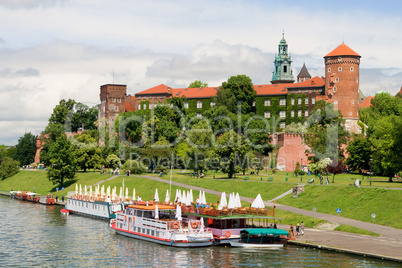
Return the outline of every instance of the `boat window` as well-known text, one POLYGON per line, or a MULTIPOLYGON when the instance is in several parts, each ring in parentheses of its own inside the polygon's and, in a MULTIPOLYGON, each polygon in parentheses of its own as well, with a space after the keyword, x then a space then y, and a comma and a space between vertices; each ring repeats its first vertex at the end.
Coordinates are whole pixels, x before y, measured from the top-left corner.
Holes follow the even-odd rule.
POLYGON ((154 231, 152 229, 151 234, 153 237, 154 235, 154 231))
POLYGON ((147 230, 147 234, 149 235, 150 234, 150 230, 148 228, 147 230))

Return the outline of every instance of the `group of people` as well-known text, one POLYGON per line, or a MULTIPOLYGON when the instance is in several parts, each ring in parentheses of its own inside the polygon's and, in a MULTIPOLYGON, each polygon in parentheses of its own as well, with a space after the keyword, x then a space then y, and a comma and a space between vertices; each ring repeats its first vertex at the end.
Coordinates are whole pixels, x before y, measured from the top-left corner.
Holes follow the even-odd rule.
POLYGON ((291 223, 289 231, 289 237, 291 238, 295 238, 299 236, 300 235, 304 235, 304 230, 305 226, 303 220, 300 225, 298 222, 295 228, 294 227, 291 223))

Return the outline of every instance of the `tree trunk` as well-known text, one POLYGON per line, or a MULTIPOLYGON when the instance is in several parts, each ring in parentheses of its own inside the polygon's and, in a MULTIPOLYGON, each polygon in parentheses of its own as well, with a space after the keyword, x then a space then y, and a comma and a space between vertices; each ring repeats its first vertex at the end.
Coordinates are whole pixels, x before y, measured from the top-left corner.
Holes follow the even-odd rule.
POLYGON ((332 183, 334 183, 334 180, 335 174, 334 172, 333 177, 332 183))
POLYGON ((228 172, 230 173, 228 173, 228 177, 230 180, 233 176, 233 173, 228 172))
POLYGON ((393 177, 391 175, 389 178, 389 182, 393 182, 393 177))

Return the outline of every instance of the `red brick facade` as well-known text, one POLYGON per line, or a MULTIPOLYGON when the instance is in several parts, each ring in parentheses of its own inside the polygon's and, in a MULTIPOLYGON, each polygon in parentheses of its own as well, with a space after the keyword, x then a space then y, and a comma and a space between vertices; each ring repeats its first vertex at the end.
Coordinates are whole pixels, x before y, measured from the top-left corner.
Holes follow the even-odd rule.
POLYGON ((126 85, 107 84, 100 87, 100 99, 101 103, 99 106, 99 114, 98 118, 104 118, 113 125, 114 121, 121 112, 125 112, 126 94, 126 85))

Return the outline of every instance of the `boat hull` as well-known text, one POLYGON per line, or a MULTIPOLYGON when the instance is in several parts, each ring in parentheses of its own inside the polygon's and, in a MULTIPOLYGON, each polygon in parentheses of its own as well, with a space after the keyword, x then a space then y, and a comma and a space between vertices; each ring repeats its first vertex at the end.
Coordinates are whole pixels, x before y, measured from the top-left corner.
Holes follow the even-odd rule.
POLYGON ((233 241, 229 241, 230 245, 233 247, 250 248, 280 248, 284 247, 284 244, 267 244, 261 243, 263 244, 247 243, 237 242, 233 241))
POLYGON ((138 239, 163 245, 182 248, 197 247, 206 247, 211 246, 213 242, 212 241, 202 242, 189 242, 175 241, 162 239, 158 239, 150 236, 145 236, 138 233, 125 231, 126 230, 117 229, 116 227, 112 226, 116 233, 117 234, 132 238, 138 239))

